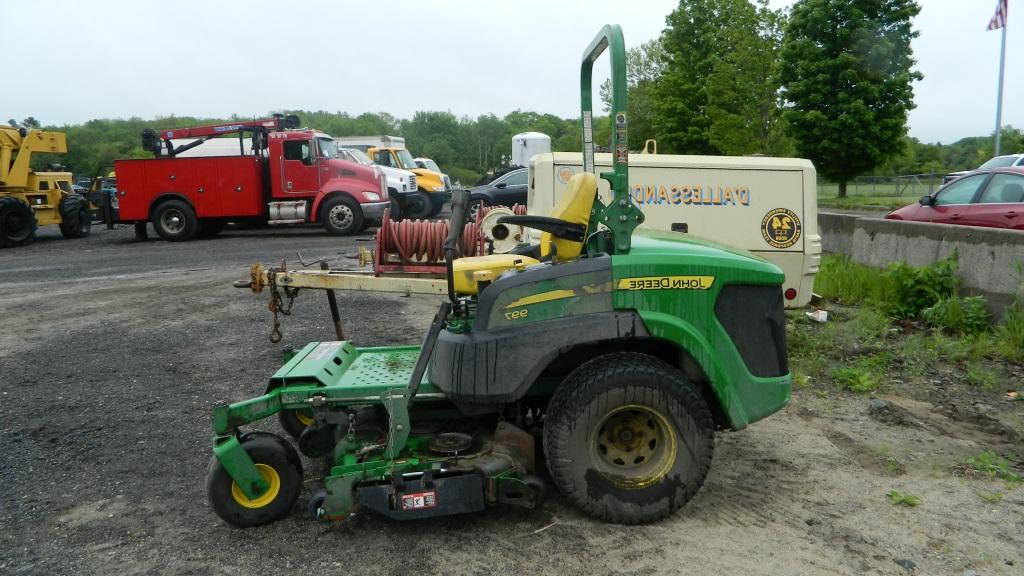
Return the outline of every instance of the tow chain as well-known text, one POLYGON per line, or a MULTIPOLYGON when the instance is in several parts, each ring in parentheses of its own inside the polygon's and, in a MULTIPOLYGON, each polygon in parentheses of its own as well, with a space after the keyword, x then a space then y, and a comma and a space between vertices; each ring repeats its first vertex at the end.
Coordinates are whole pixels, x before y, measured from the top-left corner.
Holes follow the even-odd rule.
POLYGON ((273 326, 270 338, 271 343, 279 343, 283 336, 280 327, 279 313, 286 316, 290 316, 295 299, 299 292, 298 288, 283 287, 284 294, 287 299, 287 305, 284 304, 284 300, 278 287, 276 280, 276 274, 286 272, 285 262, 283 260, 280 268, 269 268, 267 271, 267 278, 271 296, 268 306, 273 315, 273 326))

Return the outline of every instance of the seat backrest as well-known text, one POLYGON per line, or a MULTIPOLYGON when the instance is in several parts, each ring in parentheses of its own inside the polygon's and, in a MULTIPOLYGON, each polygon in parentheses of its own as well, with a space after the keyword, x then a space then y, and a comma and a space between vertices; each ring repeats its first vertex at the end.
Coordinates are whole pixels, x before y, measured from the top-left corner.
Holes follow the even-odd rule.
MULTIPOLYGON (((582 172, 573 176, 568 183, 566 191, 548 216, 575 224, 580 224, 587 228, 597 191, 597 183, 596 176, 589 172, 582 172)), ((547 256, 551 253, 551 246, 555 247, 554 261, 567 261, 578 257, 582 251, 585 241, 575 241, 558 238, 547 232, 541 234, 540 251, 542 257, 547 256)))

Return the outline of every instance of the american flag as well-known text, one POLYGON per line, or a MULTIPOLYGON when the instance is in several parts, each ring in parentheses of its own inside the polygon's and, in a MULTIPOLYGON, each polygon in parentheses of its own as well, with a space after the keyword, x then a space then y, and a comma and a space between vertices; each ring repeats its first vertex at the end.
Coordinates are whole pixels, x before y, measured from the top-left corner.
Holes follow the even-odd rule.
POLYGON ((993 30, 1005 27, 1006 25, 1008 0, 997 0, 998 2, 997 8, 995 14, 990 21, 986 30, 993 30))

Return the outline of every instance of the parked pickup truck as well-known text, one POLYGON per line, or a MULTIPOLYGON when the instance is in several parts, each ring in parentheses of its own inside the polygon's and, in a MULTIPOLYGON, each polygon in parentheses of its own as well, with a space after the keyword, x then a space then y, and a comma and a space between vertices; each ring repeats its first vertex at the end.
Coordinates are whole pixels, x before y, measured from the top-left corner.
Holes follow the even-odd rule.
POLYGON ((149 221, 164 240, 181 241, 220 232, 228 221, 279 224, 320 223, 330 234, 345 235, 362 231, 382 216, 388 204, 386 179, 380 169, 337 158, 337 145, 330 136, 310 129, 298 129, 298 118, 277 116, 270 119, 161 131, 143 131, 143 148, 154 153, 154 159, 120 160, 114 164, 118 179, 119 222, 136 224, 136 235, 144 236, 149 221), (206 145, 214 155, 205 155, 199 150, 206 145), (236 133, 238 138, 223 136, 236 133))

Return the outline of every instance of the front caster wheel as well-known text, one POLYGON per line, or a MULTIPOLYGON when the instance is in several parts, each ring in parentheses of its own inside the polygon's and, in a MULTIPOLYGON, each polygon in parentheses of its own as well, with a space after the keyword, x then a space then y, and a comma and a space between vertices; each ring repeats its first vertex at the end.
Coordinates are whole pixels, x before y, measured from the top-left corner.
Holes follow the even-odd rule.
POLYGON ((209 503, 219 517, 231 525, 242 528, 265 525, 287 516, 294 506, 301 489, 303 475, 301 461, 293 447, 280 437, 265 433, 250 433, 241 438, 242 447, 252 460, 268 485, 268 489, 262 494, 253 498, 248 498, 230 476, 216 457, 211 460, 206 479, 206 484, 209 503))

